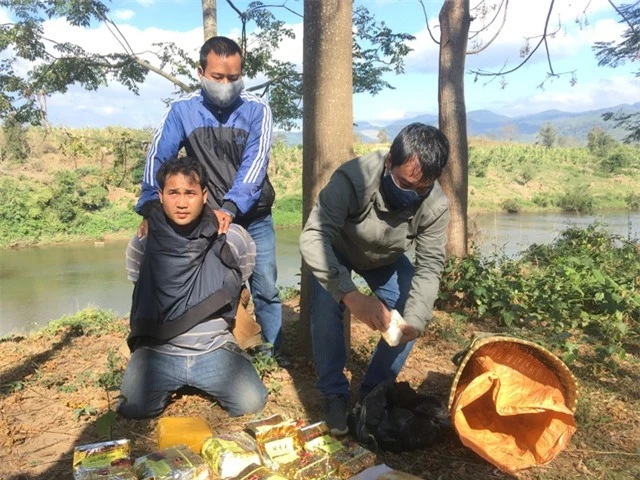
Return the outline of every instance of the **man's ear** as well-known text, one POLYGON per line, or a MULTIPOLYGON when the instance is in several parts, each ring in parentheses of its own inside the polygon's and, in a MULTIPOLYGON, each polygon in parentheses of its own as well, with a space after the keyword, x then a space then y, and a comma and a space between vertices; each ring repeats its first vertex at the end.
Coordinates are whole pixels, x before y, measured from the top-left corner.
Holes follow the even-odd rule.
POLYGON ((203 190, 203 204, 206 205, 208 196, 208 189, 205 187, 203 190))
POLYGON ((203 67, 199 65, 197 68, 197 73, 199 78, 202 78, 200 77, 204 76, 204 72, 202 68, 203 67))
POLYGON ((160 188, 158 191, 158 197, 161 204, 163 203, 163 196, 162 191, 160 188))
POLYGON ((391 166, 391 158, 390 153, 387 153, 385 157, 384 162, 385 169, 389 169, 391 166))

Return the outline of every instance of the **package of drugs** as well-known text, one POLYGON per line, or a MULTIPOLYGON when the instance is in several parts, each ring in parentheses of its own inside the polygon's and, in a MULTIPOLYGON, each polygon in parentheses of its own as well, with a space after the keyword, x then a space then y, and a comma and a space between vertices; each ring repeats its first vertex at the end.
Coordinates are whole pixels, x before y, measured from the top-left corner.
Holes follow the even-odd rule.
POLYGON ((330 474, 339 478, 345 480, 373 466, 377 463, 377 455, 354 442, 349 442, 344 448, 329 456, 329 460, 331 467, 330 474))
POLYGON ((194 453, 200 453, 204 441, 214 434, 204 419, 199 417, 163 417, 158 422, 156 429, 157 435, 158 449, 161 450, 174 445, 182 444, 187 445, 194 453))
POLYGON ((287 420, 286 418, 279 414, 275 414, 269 417, 245 423, 245 429, 255 438, 257 432, 269 427, 283 422, 287 420))
POLYGON ((278 473, 292 480, 310 480, 325 479, 330 469, 327 455, 321 452, 310 453, 302 451, 298 453, 298 458, 291 462, 279 466, 278 473))
POLYGON ((263 464, 272 470, 277 471, 279 470, 280 465, 295 461, 298 457, 297 453, 302 450, 298 434, 298 430, 302 423, 292 420, 285 420, 275 424, 265 424, 256 426, 251 429, 255 437, 258 448, 263 464))
POLYGON ((287 478, 280 475, 274 472, 263 466, 259 465, 251 465, 246 468, 235 478, 238 480, 288 480, 287 478))
POLYGON ((328 427, 324 421, 320 421, 312 424, 306 425, 301 426, 298 430, 298 434, 301 444, 303 445, 307 442, 321 436, 325 435, 329 433, 328 427))
POLYGON ((99 468, 79 468, 74 474, 74 480, 139 480, 131 465, 127 466, 111 466, 99 468))
MULTIPOLYGON (((85 479, 91 472, 98 471, 103 472, 98 474, 103 476, 98 478, 110 478, 105 476, 110 468, 112 473, 117 475, 119 470, 122 475, 127 475, 126 469, 131 466, 130 451, 130 441, 127 439, 115 440, 82 445, 74 448, 73 461, 74 478, 79 479, 85 479)), ((112 477, 116 479, 119 477, 112 477)))
POLYGON ((319 451, 331 455, 343 449, 344 447, 342 443, 337 439, 327 434, 317 437, 305 442, 304 447, 305 451, 310 452, 319 451))
POLYGON ((394 347, 399 345, 400 340, 402 337, 402 331, 399 327, 403 325, 407 325, 400 313, 396 310, 392 310, 391 313, 390 323, 388 329, 382 333, 382 337, 390 346, 394 347))
POLYGON ((202 455, 214 474, 223 479, 236 477, 242 471, 249 466, 253 464, 261 465, 261 461, 257 446, 254 439, 244 432, 225 434, 210 438, 204 442, 202 449, 202 455))
POLYGON ((209 470, 207 465, 202 458, 185 445, 175 445, 139 458, 134 461, 134 469, 140 480, 209 480, 209 470))

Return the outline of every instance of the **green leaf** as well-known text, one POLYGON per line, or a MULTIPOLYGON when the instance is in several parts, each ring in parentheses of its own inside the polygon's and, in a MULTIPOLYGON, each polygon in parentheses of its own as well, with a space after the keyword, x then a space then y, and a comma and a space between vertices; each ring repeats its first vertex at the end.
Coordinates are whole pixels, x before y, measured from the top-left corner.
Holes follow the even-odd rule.
POLYGON ((112 430, 115 425, 117 420, 117 416, 113 410, 109 410, 108 412, 101 416, 96 420, 96 429, 100 439, 112 439, 112 430))

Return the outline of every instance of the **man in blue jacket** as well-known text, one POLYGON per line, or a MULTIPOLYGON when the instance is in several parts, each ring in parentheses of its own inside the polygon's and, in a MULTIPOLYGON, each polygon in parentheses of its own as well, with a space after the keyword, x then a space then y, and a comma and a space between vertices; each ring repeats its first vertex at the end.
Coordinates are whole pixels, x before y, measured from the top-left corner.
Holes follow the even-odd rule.
POLYGON ((187 155, 199 159, 208 175, 208 203, 218 221, 220 234, 226 233, 231 223, 239 224, 247 230, 255 242, 257 249, 256 266, 249 281, 257 320, 262 329, 263 339, 277 352, 281 343, 282 309, 276 286, 275 234, 271 213, 275 193, 267 175, 271 147, 272 125, 271 110, 264 100, 244 90, 242 75, 242 51, 235 42, 225 37, 212 37, 201 46, 198 71, 202 88, 171 103, 154 135, 147 157, 140 198, 135 209, 144 217, 137 231, 138 239, 146 236, 149 209, 157 199, 156 172, 165 161, 176 156, 182 147, 187 155))

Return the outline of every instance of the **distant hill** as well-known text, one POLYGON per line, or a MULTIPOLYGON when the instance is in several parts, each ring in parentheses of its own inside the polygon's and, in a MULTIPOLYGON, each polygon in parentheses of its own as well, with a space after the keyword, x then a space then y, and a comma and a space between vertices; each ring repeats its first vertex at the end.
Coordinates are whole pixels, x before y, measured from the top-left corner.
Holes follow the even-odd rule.
MULTIPOLYGON (((498 114, 489 110, 475 110, 467 113, 467 120, 468 136, 473 137, 481 137, 530 143, 535 142, 537 133, 545 123, 549 123, 555 127, 559 136, 565 139, 568 143, 585 144, 587 139, 587 134, 594 126, 598 126, 620 141, 627 134, 624 130, 614 129, 611 122, 605 122, 602 118, 602 114, 612 111, 622 111, 628 113, 640 112, 640 102, 631 105, 627 104, 583 112, 565 112, 557 110, 548 110, 533 114, 517 117, 510 117, 498 114)), ((402 128, 409 123, 420 122, 432 125, 437 125, 438 119, 437 115, 429 114, 423 114, 413 117, 386 123, 372 123, 365 121, 355 121, 354 132, 363 143, 377 143, 379 132, 384 129, 389 139, 393 139, 402 128)), ((302 132, 279 132, 284 135, 288 144, 302 144, 302 132)))

